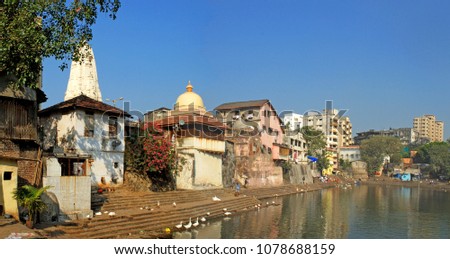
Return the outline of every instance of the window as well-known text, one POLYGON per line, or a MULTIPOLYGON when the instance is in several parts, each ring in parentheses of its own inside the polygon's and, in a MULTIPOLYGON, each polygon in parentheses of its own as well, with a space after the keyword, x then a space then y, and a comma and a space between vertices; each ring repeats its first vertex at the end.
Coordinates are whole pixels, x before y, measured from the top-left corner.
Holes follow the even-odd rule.
POLYGON ((94 114, 91 112, 86 112, 85 115, 84 119, 85 123, 85 129, 84 136, 87 137, 94 137, 94 131, 95 127, 94 118, 94 114))
POLYGON ((3 175, 3 180, 7 181, 12 179, 12 172, 10 171, 5 171, 3 175))
POLYGON ((109 138, 117 138, 118 132, 118 124, 117 117, 109 117, 109 138))

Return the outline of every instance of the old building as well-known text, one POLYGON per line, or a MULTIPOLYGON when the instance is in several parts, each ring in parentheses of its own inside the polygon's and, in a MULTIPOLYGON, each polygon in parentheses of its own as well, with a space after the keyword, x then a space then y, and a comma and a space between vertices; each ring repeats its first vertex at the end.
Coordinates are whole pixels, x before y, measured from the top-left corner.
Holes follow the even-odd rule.
POLYGON ((41 154, 38 143, 38 138, 39 134, 37 122, 37 112, 39 104, 45 101, 46 97, 40 89, 32 89, 25 87, 13 88, 7 85, 15 79, 0 71, 0 216, 4 213, 12 215, 17 219, 19 218, 17 203, 12 197, 12 191, 19 186, 27 184, 41 186, 41 154))
POLYGON ((279 185, 283 183, 281 167, 277 166, 280 161, 287 161, 289 156, 289 147, 283 143, 284 131, 282 127, 282 122, 269 100, 265 99, 261 100, 248 101, 225 103, 215 108, 218 118, 229 127, 226 133, 226 139, 234 144, 234 154, 236 161, 236 170, 237 178, 247 178, 248 183, 252 186, 272 186, 279 185))
POLYGON ((64 101, 39 111, 39 118, 43 133, 42 146, 44 150, 45 161, 43 182, 45 186, 55 186, 48 191, 54 193, 58 200, 60 209, 60 218, 77 218, 91 213, 91 186, 119 185, 123 183, 124 163, 124 118, 129 115, 120 109, 102 102, 100 90, 97 77, 95 59, 91 48, 86 48, 87 57, 82 63, 72 62, 70 76, 64 101))
POLYGON ((177 99, 175 104, 173 110, 159 109, 164 112, 164 116, 158 116, 156 112, 151 113, 148 121, 153 121, 153 125, 157 125, 163 129, 168 137, 173 140, 178 160, 182 162, 182 170, 176 175, 176 187, 179 189, 193 189, 216 188, 223 187, 222 170, 222 156, 225 151, 224 133, 226 126, 215 118, 212 114, 207 112, 201 96, 194 92, 190 81, 186 87, 186 92, 182 93, 177 99))

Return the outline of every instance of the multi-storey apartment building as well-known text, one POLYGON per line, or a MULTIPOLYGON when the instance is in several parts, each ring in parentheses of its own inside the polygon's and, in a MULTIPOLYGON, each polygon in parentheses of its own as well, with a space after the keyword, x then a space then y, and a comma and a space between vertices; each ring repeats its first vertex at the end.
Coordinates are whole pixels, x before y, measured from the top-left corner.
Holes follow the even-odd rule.
POLYGON ((437 121, 435 116, 433 115, 425 115, 423 116, 414 118, 413 125, 414 130, 418 133, 418 138, 421 139, 426 139, 429 141, 434 142, 438 142, 443 141, 444 137, 443 138, 444 126, 444 122, 440 121, 437 121))

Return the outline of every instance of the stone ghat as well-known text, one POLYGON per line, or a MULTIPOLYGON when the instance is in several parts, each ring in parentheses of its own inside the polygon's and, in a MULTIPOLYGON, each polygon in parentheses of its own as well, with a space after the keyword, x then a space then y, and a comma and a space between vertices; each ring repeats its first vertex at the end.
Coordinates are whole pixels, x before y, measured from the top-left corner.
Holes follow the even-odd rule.
POLYGON ((193 223, 199 218, 204 217, 208 220, 225 216, 224 209, 233 214, 240 213, 261 207, 274 205, 272 204, 266 205, 261 199, 287 195, 301 192, 312 191, 336 186, 330 183, 328 184, 294 185, 285 185, 277 187, 257 188, 242 188, 239 196, 235 196, 233 189, 190 190, 155 193, 151 192, 132 192, 124 188, 119 188, 112 192, 105 193, 93 199, 93 209, 97 212, 102 212, 102 215, 89 219, 88 218, 52 226, 38 225, 39 233, 48 238, 80 239, 153 238, 170 238, 172 234, 166 233, 167 227, 172 232, 177 231, 176 225, 181 223, 187 224, 190 218, 193 223), (213 201, 214 196, 219 197, 221 201, 213 201), (114 212, 115 216, 109 216, 109 212, 114 212))

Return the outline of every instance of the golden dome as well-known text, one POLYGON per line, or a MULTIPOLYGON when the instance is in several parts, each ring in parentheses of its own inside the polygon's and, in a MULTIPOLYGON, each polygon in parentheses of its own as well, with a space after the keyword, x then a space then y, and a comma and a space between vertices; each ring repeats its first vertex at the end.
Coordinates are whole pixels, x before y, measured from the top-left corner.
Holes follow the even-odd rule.
POLYGON ((199 111, 204 112, 206 111, 202 98, 197 94, 192 91, 193 87, 189 81, 188 85, 186 87, 186 92, 182 94, 178 97, 175 105, 174 108, 175 111, 199 111))

